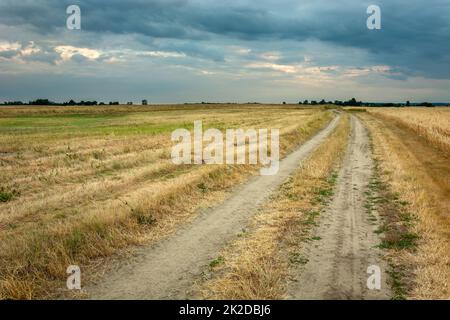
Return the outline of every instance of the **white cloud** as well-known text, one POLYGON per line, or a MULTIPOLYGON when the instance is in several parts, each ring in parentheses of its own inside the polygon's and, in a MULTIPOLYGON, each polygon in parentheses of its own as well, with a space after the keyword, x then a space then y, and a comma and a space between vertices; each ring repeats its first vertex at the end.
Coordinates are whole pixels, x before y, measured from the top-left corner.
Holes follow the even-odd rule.
POLYGON ((351 68, 344 71, 344 76, 347 77, 354 77, 367 76, 371 74, 377 73, 378 74, 384 74, 388 73, 391 69, 389 66, 381 65, 377 66, 373 66, 360 68, 351 68))
POLYGON ((252 63, 247 65, 248 68, 255 69, 269 69, 285 73, 295 73, 299 70, 296 66, 276 64, 267 62, 255 62, 257 63, 252 63))
POLYGON ((154 57, 169 58, 182 58, 187 56, 183 53, 174 52, 162 51, 146 51, 139 54, 146 56, 145 55, 154 57))
POLYGON ((324 74, 328 72, 336 71, 340 70, 338 66, 316 66, 306 67, 300 64, 298 65, 293 65, 279 64, 268 62, 258 62, 252 63, 247 65, 248 68, 257 69, 268 69, 288 74, 309 75, 313 76, 315 75, 324 74))
POLYGON ((15 51, 17 51, 22 47, 20 43, 16 42, 12 42, 2 41, 0 43, 0 52, 15 51))
POLYGON ((238 55, 244 56, 249 54, 253 51, 249 48, 248 48, 240 46, 234 45, 229 45, 231 46, 227 46, 228 50, 233 53, 237 55, 238 55))
POLYGON ((32 40, 30 43, 30 44, 21 50, 20 53, 23 56, 30 56, 42 52, 42 51, 39 47, 38 48, 32 40))
POLYGON ((67 45, 65 46, 58 46, 54 48, 55 52, 56 52, 61 55, 60 56, 63 62, 71 59, 74 55, 80 55, 90 60, 95 60, 99 58, 102 54, 103 53, 101 51, 87 48, 80 48, 72 46, 67 45))
POLYGON ((265 59, 263 60, 275 61, 280 59, 281 58, 281 54, 278 52, 266 52, 262 54, 261 53, 261 58, 265 59))

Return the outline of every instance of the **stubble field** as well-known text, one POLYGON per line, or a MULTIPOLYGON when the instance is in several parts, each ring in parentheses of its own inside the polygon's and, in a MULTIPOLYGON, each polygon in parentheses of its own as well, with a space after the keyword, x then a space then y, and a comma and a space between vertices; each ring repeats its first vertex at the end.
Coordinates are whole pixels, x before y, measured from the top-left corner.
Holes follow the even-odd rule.
POLYGON ((281 128, 282 152, 286 152, 324 125, 332 117, 328 111, 296 108, 230 106, 226 107, 168 106, 164 107, 50 108, 1 108, 0 113, 0 152, 2 200, 0 207, 1 248, 0 253, 0 293, 3 298, 30 298, 48 294, 49 283, 66 278, 67 265, 82 265, 95 258, 107 256, 128 245, 154 241, 170 233, 176 225, 189 219, 195 210, 215 198, 220 198, 225 190, 249 175, 255 169, 248 166, 175 166, 170 159, 172 131, 178 128, 192 129, 194 120, 203 120, 205 127, 222 128, 281 128))

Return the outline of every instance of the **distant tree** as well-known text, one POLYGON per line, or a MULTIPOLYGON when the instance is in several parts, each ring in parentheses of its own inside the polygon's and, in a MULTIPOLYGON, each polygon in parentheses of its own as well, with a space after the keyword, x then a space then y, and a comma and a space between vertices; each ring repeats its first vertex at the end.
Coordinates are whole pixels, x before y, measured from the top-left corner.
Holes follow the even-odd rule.
POLYGON ((34 101, 30 101, 29 104, 30 105, 51 105, 55 104, 47 99, 38 99, 34 101))
POLYGON ((423 102, 419 104, 419 106, 428 107, 433 107, 433 104, 428 102, 423 102))
POLYGON ((304 100, 303 104, 308 105, 309 103, 309 101, 308 100, 304 100))
POLYGON ((7 105, 23 105, 25 104, 21 101, 10 101, 6 102, 6 101, 2 104, 7 105))
POLYGON ((319 103, 321 105, 327 104, 326 103, 326 102, 323 98, 319 103))
POLYGON ((148 105, 148 101, 144 99, 143 101, 142 99, 142 105, 148 105))
POLYGON ((354 98, 353 98, 349 100, 344 102, 343 105, 346 106, 361 106, 363 104, 360 100, 359 102, 354 98))
POLYGON ((286 105, 286 103, 287 102, 283 101, 283 105, 286 105))
POLYGON ((127 102, 127 105, 133 105, 133 102, 127 102))
POLYGON ((313 100, 311 101, 311 105, 317 105, 317 101, 313 100))
POLYGON ((409 107, 410 107, 410 103, 409 99, 406 103, 406 106, 409 107))

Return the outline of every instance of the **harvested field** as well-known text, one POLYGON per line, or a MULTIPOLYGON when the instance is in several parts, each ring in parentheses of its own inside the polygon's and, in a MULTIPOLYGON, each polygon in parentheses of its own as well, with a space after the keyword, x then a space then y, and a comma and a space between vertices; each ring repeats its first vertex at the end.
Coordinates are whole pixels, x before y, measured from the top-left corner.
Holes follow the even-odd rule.
POLYGON ((2 193, 10 196, 8 200, 0 203, 1 248, 0 253, 0 297, 25 299, 51 295, 55 288, 64 284, 67 266, 73 264, 84 266, 96 258, 108 256, 129 245, 147 243, 158 240, 174 231, 179 223, 189 221, 197 209, 221 198, 228 188, 243 181, 256 170, 249 166, 217 166, 173 165, 170 158, 170 133, 177 128, 192 128, 194 120, 203 120, 205 126, 217 128, 281 128, 281 153, 285 154, 326 124, 332 117, 330 111, 273 106, 259 108, 243 106, 200 107, 196 106, 139 107, 128 109, 121 106, 104 108, 86 107, 68 108, 10 107, 1 109, 0 128, 0 156, 2 193))

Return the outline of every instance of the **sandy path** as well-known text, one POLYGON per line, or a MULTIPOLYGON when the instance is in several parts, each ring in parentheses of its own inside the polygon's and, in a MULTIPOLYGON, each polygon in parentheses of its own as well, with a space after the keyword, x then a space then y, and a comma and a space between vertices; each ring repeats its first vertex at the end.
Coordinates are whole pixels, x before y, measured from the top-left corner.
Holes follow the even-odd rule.
POLYGON ((152 246, 139 249, 136 259, 126 265, 117 267, 115 271, 107 275, 95 286, 85 288, 92 298, 97 299, 182 299, 187 297, 192 286, 204 267, 217 257, 222 248, 239 234, 246 225, 248 221, 269 196, 298 168, 300 162, 311 154, 335 128, 339 120, 338 115, 328 126, 280 162, 280 169, 278 174, 273 176, 255 176, 235 191, 232 196, 216 207, 203 211, 193 222, 182 227, 172 236, 152 246))
POLYGON ((340 170, 334 196, 329 205, 318 221, 319 225, 314 232, 315 238, 320 236, 321 240, 309 242, 303 253, 308 260, 306 264, 293 272, 293 278, 297 280, 290 283, 288 292, 290 299, 389 299, 389 289, 385 282, 386 278, 386 267, 382 259, 380 250, 374 247, 381 242, 374 232, 377 228, 377 222, 370 222, 369 216, 364 207, 365 201, 364 193, 371 178, 373 167, 373 162, 370 151, 367 131, 356 117, 351 117, 352 134, 344 161, 340 170), (381 290, 368 290, 367 285, 368 276, 367 268, 372 265, 378 265, 382 271, 382 278, 381 290))

